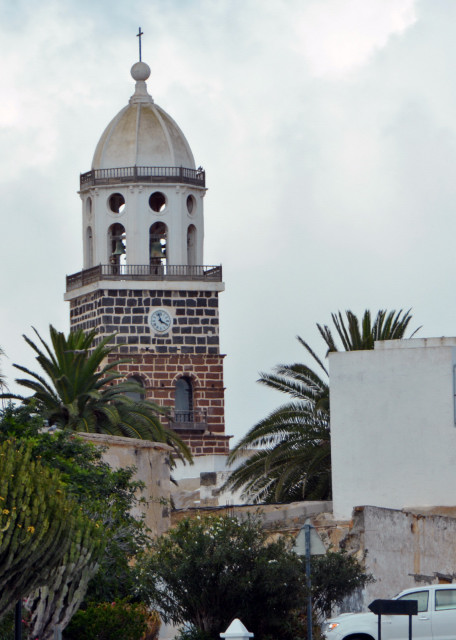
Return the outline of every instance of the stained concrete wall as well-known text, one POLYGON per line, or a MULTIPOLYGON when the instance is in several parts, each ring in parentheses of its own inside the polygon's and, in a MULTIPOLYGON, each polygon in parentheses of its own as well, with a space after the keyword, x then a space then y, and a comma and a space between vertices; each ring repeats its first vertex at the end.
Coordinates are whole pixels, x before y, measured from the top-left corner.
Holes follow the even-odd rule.
POLYGON ((168 460, 171 449, 168 445, 144 440, 99 434, 81 434, 79 436, 107 449, 103 452, 103 459, 114 469, 130 467, 136 467, 135 479, 142 481, 145 485, 145 489, 140 494, 145 500, 132 510, 133 515, 138 516, 144 515, 146 524, 154 536, 163 534, 170 527, 170 471, 168 460))
POLYGON ((408 511, 402 511, 366 506, 355 511, 352 530, 345 542, 346 548, 351 549, 358 546, 366 552, 366 570, 375 576, 376 582, 367 586, 364 595, 364 606, 376 598, 389 598, 404 589, 420 585, 441 582, 452 582, 456 575, 456 518, 452 517, 408 511))
POLYGON ((331 439, 334 517, 349 520, 354 506, 371 505, 399 509, 420 506, 456 506, 456 440, 453 369, 456 363, 456 338, 378 341, 372 351, 340 352, 329 354, 331 394, 331 439))
POLYGON ((365 588, 352 594, 336 612, 359 611, 366 611, 369 603, 378 598, 390 598, 405 589, 425 584, 444 582, 456 582, 456 509, 431 509, 427 511, 396 510, 371 506, 355 508, 351 521, 336 521, 330 513, 321 513, 312 517, 312 522, 326 546, 335 550, 344 549, 364 564, 366 572, 374 576, 375 582, 368 584, 365 588))

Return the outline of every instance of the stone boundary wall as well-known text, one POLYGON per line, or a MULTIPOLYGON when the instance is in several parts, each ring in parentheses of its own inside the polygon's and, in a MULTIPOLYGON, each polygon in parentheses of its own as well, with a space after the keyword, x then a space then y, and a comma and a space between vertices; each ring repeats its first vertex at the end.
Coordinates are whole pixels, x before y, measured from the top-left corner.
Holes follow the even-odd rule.
POLYGON ((109 464, 113 469, 132 467, 136 467, 135 479, 142 481, 145 485, 145 489, 140 495, 145 498, 145 502, 139 504, 132 512, 137 517, 144 515, 146 524, 151 531, 151 536, 157 536, 166 532, 169 528, 171 522, 170 513, 170 468, 168 462, 171 449, 168 445, 144 440, 101 434, 84 433, 77 433, 80 437, 106 449, 103 453, 103 460, 109 464))

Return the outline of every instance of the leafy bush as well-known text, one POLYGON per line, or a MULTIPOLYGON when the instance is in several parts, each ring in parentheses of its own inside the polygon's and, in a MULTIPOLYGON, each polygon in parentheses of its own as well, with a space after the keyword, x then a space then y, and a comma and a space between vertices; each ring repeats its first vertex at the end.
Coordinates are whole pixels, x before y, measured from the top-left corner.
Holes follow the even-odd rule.
MULTIPOLYGON (((300 636, 295 628, 285 628, 291 620, 295 620, 293 612, 303 606, 306 591, 304 573, 301 559, 289 549, 285 539, 267 542, 267 534, 262 528, 260 518, 250 517, 243 521, 227 516, 206 516, 183 520, 173 529, 153 543, 151 555, 138 563, 140 572, 141 597, 159 611, 164 620, 176 624, 188 624, 216 639, 221 631, 225 630, 234 618, 239 618, 254 635, 256 640, 276 639, 295 640, 300 636)), ((182 640, 205 640, 205 636, 193 636, 191 630, 182 636, 182 640)))
POLYGON ((329 551, 323 556, 316 556, 312 557, 311 573, 312 577, 312 593, 314 606, 325 616, 330 615, 333 607, 342 603, 343 599, 359 588, 363 588, 367 584, 374 581, 373 575, 365 573, 361 563, 354 557, 342 550, 338 552, 329 551))
POLYGON ((86 610, 79 610, 73 617, 64 634, 65 640, 81 640, 116 640, 120 637, 124 640, 140 640, 145 636, 150 640, 157 638, 160 624, 157 612, 149 612, 144 604, 130 603, 126 599, 111 603, 91 603, 86 610))

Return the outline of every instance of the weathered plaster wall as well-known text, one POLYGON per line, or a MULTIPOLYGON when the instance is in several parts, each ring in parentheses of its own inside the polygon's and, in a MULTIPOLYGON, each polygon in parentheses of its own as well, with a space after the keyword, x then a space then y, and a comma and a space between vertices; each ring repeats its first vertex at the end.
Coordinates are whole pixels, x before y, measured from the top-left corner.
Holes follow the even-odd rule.
POLYGON ((145 489, 140 495, 146 500, 133 510, 133 514, 137 516, 144 514, 146 524, 150 529, 153 535, 159 535, 165 532, 170 526, 170 469, 167 463, 171 449, 168 445, 144 440, 99 434, 80 434, 80 436, 100 446, 107 447, 102 458, 114 469, 130 467, 136 467, 135 478, 145 483, 145 489))
POLYGON ((339 352, 330 354, 331 406, 331 437, 334 516, 341 519, 350 519, 354 506, 371 505, 399 509, 420 506, 456 506, 454 488, 456 481, 456 434, 454 410, 453 367, 456 363, 456 338, 429 339, 377 342, 373 351, 339 352))
POLYGON ((368 604, 377 598, 389 598, 401 591, 418 585, 442 582, 456 582, 456 509, 443 508, 440 514, 437 509, 416 511, 388 509, 370 506, 356 508, 350 521, 336 521, 330 513, 322 513, 312 516, 312 522, 328 549, 331 545, 333 550, 344 549, 365 565, 366 571, 374 576, 375 582, 370 584, 362 591, 356 592, 344 602, 341 611, 358 611, 367 610, 368 604))
POLYGON ((375 576, 376 582, 367 586, 364 595, 364 606, 376 598, 389 598, 404 589, 421 584, 428 584, 443 581, 452 582, 456 575, 456 518, 452 517, 408 511, 401 511, 368 506, 355 510, 352 529, 342 544, 350 551, 366 552, 366 569, 375 576))

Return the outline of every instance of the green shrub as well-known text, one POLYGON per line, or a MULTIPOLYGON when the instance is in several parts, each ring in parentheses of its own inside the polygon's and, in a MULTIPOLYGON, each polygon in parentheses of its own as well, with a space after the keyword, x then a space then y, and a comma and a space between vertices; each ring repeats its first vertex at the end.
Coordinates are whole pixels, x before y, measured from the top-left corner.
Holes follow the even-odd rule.
MULTIPOLYGON (((297 640, 299 633, 295 627, 289 625, 293 612, 305 606, 306 587, 302 561, 289 547, 289 542, 283 538, 272 542, 262 527, 260 517, 250 516, 241 522, 233 517, 213 515, 182 519, 175 527, 153 542, 151 553, 137 563, 141 599, 157 609, 165 622, 188 625, 202 630, 212 639, 225 630, 234 618, 239 618, 251 633, 255 633, 255 640, 297 640)), ((204 636, 184 636, 182 640, 207 640, 204 636)))
POLYGON ((324 555, 312 557, 311 573, 312 577, 312 595, 314 607, 319 610, 320 614, 324 617, 330 616, 333 607, 342 603, 343 599, 353 593, 356 589, 360 589, 375 580, 371 574, 366 574, 362 565, 355 556, 348 555, 347 551, 342 550, 337 552, 329 551, 324 555))
POLYGON ((141 640, 146 633, 148 638, 154 637, 149 635, 149 619, 151 615, 144 604, 130 603, 126 599, 111 603, 91 603, 86 610, 79 610, 74 616, 64 633, 65 640, 104 640, 116 640, 120 637, 124 640, 141 640))

